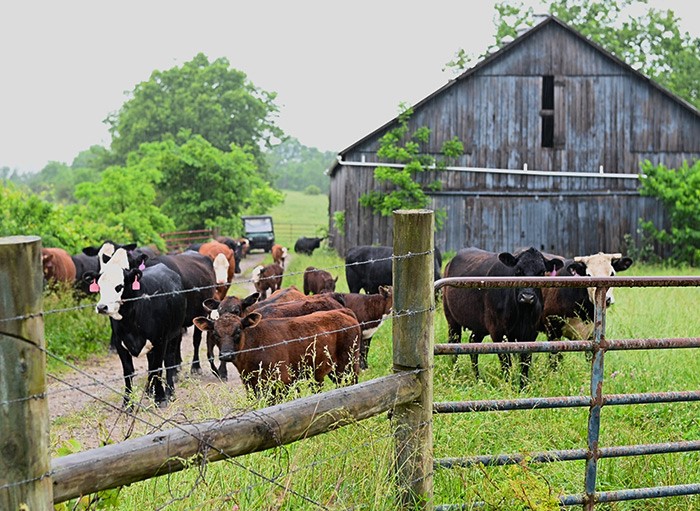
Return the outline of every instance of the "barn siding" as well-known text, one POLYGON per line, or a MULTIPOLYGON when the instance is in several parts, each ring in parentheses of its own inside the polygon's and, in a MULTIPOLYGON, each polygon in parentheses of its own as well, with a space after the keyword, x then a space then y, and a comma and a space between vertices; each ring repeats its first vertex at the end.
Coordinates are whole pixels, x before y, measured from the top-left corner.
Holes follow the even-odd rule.
MULTIPOLYGON (((447 212, 444 227, 436 233, 436 245, 443 250, 454 250, 471 245, 490 250, 509 250, 528 245, 567 255, 594 253, 601 250, 624 251, 624 235, 629 234, 638 242, 638 218, 650 220, 662 227, 669 224, 660 202, 638 195, 638 180, 576 176, 582 172, 598 172, 601 165, 607 174, 637 174, 644 159, 673 168, 700 158, 700 113, 663 90, 583 38, 553 17, 483 63, 418 104, 408 125, 412 131, 424 125, 431 129, 430 140, 420 148, 423 152, 438 156, 443 142, 457 136, 465 145, 465 155, 448 164, 455 166, 503 169, 524 169, 571 172, 566 176, 543 176, 460 171, 426 172, 416 178, 425 185, 439 179, 442 191, 431 195, 433 208, 447 212), (542 78, 545 74, 555 76, 555 147, 541 147, 542 78)), ((331 211, 346 211, 346 233, 342 237, 331 228, 332 244, 342 254, 357 244, 391 244, 391 218, 378 216, 358 205, 359 196, 371 190, 388 188, 373 181, 373 168, 338 164, 331 172, 331 211)), ((391 122, 340 154, 344 161, 380 162, 376 154, 381 136, 395 125, 391 122)))

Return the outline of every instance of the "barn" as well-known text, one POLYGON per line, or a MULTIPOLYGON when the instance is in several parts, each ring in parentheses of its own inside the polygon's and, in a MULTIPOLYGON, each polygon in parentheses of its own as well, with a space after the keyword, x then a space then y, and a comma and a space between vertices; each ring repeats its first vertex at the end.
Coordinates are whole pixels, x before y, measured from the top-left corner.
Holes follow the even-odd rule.
MULTIPOLYGON (((421 152, 438 156, 443 142, 457 136, 464 144, 464 154, 446 168, 423 173, 416 178, 424 185, 439 179, 442 189, 428 192, 433 208, 447 213, 442 228, 436 232, 435 245, 444 251, 454 251, 469 245, 497 252, 527 246, 568 256, 606 252, 627 252, 626 234, 639 245, 638 219, 652 220, 657 226, 668 226, 668 217, 658 200, 638 194, 640 165, 645 160, 677 169, 685 160, 691 165, 700 155, 700 112, 689 103, 661 87, 560 20, 550 16, 415 105, 409 123, 409 133, 424 126, 432 130, 428 141, 421 144, 421 152)), ((378 215, 358 203, 359 198, 368 191, 384 189, 373 180, 374 169, 383 162, 377 156, 380 138, 398 125, 397 117, 340 152, 330 170, 330 242, 342 256, 352 246, 369 244, 392 245, 392 218, 378 215)), ((668 248, 656 247, 661 256, 668 248)))

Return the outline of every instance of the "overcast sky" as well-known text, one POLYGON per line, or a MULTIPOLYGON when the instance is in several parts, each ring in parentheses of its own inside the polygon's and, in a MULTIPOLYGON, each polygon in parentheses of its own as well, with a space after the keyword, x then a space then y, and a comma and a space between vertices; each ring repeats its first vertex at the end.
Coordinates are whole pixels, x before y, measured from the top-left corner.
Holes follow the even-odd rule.
MULTIPOLYGON (((0 8, 0 165, 23 171, 37 171, 53 160, 70 164, 77 154, 95 144, 109 146, 110 138, 103 120, 125 102, 125 94, 154 71, 180 66, 201 51, 211 60, 226 56, 233 67, 244 72, 256 87, 278 94, 280 128, 304 144, 322 150, 340 151, 396 116, 400 102, 416 103, 446 83, 453 74, 441 71, 459 48, 480 55, 493 41, 494 0, 430 1, 355 0, 348 2, 325 0, 235 1, 123 0, 108 3, 93 0, 3 2, 0 8)), ((695 3, 684 0, 651 0, 649 4, 674 10, 681 19, 681 27, 697 37, 698 29, 690 26, 695 3)), ((527 0, 529 5, 540 6, 536 0, 527 0)))

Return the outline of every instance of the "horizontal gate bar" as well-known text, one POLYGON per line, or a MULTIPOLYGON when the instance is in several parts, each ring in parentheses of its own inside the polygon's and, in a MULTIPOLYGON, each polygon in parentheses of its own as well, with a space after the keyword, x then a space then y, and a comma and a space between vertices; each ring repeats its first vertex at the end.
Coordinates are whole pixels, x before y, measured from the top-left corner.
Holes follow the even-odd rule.
MULTIPOLYGON (((517 464, 526 460, 532 463, 546 463, 566 461, 586 460, 588 456, 587 449, 572 449, 570 450, 556 450, 544 452, 527 454, 518 453, 514 454, 482 455, 460 458, 442 458, 434 460, 434 467, 448 469, 458 467, 468 467, 476 465, 499 466, 504 465, 517 464)), ((646 444, 623 446, 603 447, 599 449, 599 458, 610 458, 659 454, 700 451, 700 440, 693 441, 661 443, 659 444, 646 444)))
MULTIPOLYGON (((595 494, 595 500, 600 503, 605 502, 609 502, 680 496, 684 496, 700 494, 700 484, 689 484, 685 485, 663 486, 658 487, 633 489, 601 492, 595 494)), ((434 511, 453 511, 483 509, 485 504, 482 501, 469 504, 445 504, 436 506, 434 511)), ((560 497, 560 504, 564 506, 580 506, 584 504, 584 494, 577 495, 568 495, 560 497)))
POLYGON ((434 287, 436 291, 446 286, 465 288, 508 288, 531 287, 636 287, 695 287, 700 286, 700 277, 682 277, 678 276, 660 277, 539 277, 480 277, 453 277, 443 278, 435 281, 434 287))
MULTIPOLYGON (((540 352, 574 352, 593 351, 593 341, 545 341, 541 342, 456 343, 434 344, 434 355, 484 354, 507 353, 540 352)), ((605 340, 600 344, 605 351, 642 350, 651 349, 700 348, 700 337, 688 337, 686 338, 663 338, 641 339, 605 340)))
MULTIPOLYGON (((560 396, 558 397, 539 397, 502 400, 481 400, 454 402, 435 402, 433 406, 433 413, 459 413, 493 411, 545 409, 580 407, 590 407, 593 399, 589 396, 560 396)), ((603 405, 621 405, 700 401, 700 391, 672 391, 668 392, 625 394, 611 394, 603 396, 603 405)))

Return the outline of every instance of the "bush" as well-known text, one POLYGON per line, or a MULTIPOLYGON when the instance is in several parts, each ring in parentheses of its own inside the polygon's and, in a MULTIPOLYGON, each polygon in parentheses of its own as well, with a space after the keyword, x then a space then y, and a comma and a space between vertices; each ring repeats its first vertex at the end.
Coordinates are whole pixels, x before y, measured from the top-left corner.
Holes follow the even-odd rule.
POLYGON ((304 193, 307 195, 317 195, 321 194, 321 190, 318 186, 314 185, 310 185, 305 188, 304 193))

